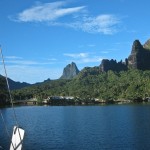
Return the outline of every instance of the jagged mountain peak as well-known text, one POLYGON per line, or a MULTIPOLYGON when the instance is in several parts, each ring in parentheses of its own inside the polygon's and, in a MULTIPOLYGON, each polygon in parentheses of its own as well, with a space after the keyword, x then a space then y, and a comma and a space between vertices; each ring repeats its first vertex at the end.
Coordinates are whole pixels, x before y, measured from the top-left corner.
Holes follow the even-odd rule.
POLYGON ((68 66, 76 67, 76 65, 73 61, 72 63, 67 65, 68 66))
POLYGON ((143 48, 143 47, 139 40, 136 40, 133 42, 132 49, 131 53, 135 53, 140 52, 143 48))
POLYGON ((150 46, 150 40, 148 40, 144 45, 140 45, 142 44, 138 41, 140 40, 135 40, 133 44, 131 53, 128 58, 128 67, 130 68, 144 70, 149 70, 150 68, 150 51, 146 49, 148 49, 148 46, 150 46))
POLYGON ((130 55, 129 56, 125 61, 126 62, 119 62, 117 63, 116 61, 112 60, 108 60, 106 59, 102 60, 100 67, 100 71, 104 72, 105 71, 111 70, 116 71, 127 70, 128 68, 135 69, 146 70, 150 70, 150 39, 143 45, 141 44, 139 40, 135 40, 133 43, 130 55))
POLYGON ((143 46, 145 49, 149 49, 150 51, 150 39, 148 40, 147 40, 143 46))
POLYGON ((69 64, 64 68, 62 76, 61 75, 60 79, 71 79, 75 77, 77 74, 78 76, 79 71, 75 63, 73 62, 70 64, 69 64))
POLYGON ((101 73, 102 72, 107 72, 108 70, 112 70, 117 72, 125 70, 127 70, 127 67, 125 62, 122 62, 122 60, 119 62, 115 61, 117 60, 110 59, 112 60, 104 59, 103 59, 99 67, 101 73))

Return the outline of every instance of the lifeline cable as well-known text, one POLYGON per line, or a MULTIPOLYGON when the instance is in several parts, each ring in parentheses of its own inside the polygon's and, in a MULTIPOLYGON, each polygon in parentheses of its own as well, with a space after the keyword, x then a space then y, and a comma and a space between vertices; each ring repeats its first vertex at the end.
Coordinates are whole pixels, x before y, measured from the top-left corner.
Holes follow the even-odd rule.
MULTIPOLYGON (((13 110, 14 121, 16 122, 16 126, 19 127, 19 126, 16 114, 14 107, 12 98, 10 90, 10 87, 8 81, 8 76, 7 75, 5 63, 3 55, 1 45, 0 47, 0 51, 3 64, 4 68, 6 82, 8 91, 11 104, 11 106, 13 110)), ((20 139, 21 141, 21 137, 19 129, 18 130, 20 139)), ((13 148, 14 150, 14 148, 13 144, 12 144, 13 148)), ((12 141, 10 142, 12 143, 12 141)))
MULTIPOLYGON (((3 123, 5 128, 5 132, 6 132, 8 137, 10 140, 14 150, 15 150, 14 146, 11 140, 10 134, 9 134, 7 126, 2 113, 1 109, 0 108, 0 112, 2 120, 3 123)), ((2 147, 2 149, 3 149, 3 148, 2 147)))
POLYGON ((5 77, 8 90, 10 100, 11 104, 13 110, 14 118, 15 121, 17 126, 18 126, 18 123, 15 110, 14 107, 12 98, 9 85, 8 80, 7 71, 6 73, 6 68, 3 55, 2 50, 0 45, 0 51, 3 64, 5 73, 5 77))

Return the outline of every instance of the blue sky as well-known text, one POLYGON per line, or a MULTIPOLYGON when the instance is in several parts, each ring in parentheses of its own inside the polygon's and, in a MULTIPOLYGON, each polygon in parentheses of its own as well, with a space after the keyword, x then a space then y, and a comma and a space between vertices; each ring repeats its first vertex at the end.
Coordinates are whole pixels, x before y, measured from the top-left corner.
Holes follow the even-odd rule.
MULTIPOLYGON (((130 53, 133 41, 138 38, 143 45, 150 37, 150 33, 149 29, 150 25, 150 13, 149 8, 150 4, 150 0, 89 0, 67 0, 63 1, 43 0, 39 1, 31 0, 24 0, 20 1, 16 0, 0 0, 0 43, 2 47, 6 65, 8 77, 16 81, 33 83, 37 82, 41 82, 48 78, 53 79, 57 79, 62 75, 63 69, 66 65, 74 61, 80 70, 87 66, 91 67, 100 65, 102 59, 116 59, 117 61, 124 60, 130 53)), ((2 64, 0 64, 0 74, 3 74, 2 64)))

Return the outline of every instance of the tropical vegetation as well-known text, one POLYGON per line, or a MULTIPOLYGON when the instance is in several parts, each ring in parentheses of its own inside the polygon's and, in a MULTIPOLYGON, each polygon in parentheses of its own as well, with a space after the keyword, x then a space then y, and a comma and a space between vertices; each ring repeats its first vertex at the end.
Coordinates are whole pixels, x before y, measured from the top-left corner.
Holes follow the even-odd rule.
POLYGON ((14 100, 35 98, 33 97, 35 97, 39 99, 44 99, 51 96, 71 96, 75 97, 75 100, 79 100, 84 102, 87 101, 91 101, 94 99, 105 100, 107 101, 122 100, 141 101, 146 99, 150 97, 150 71, 144 71, 133 69, 127 71, 115 72, 111 71, 111 70, 107 72, 99 72, 99 71, 98 67, 93 68, 87 67, 89 68, 84 68, 75 78, 71 79, 48 80, 40 84, 40 83, 29 87, 23 88, 19 90, 15 90, 12 92, 14 100))
POLYGON ((8 94, 6 84, 6 82, 5 77, 4 79, 1 75, 0 77, 0 106, 6 104, 8 99, 8 94))

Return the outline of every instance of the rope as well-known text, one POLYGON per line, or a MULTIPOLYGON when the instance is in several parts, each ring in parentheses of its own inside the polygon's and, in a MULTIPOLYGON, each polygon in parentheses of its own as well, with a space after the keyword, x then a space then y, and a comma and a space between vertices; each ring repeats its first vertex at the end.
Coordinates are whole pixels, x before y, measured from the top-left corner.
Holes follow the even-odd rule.
POLYGON ((11 104, 12 110, 13 108, 13 113, 14 119, 16 123, 17 127, 18 125, 18 123, 16 113, 14 107, 12 98, 9 85, 8 80, 7 71, 6 73, 6 68, 3 55, 1 47, 0 46, 0 51, 3 64, 5 73, 5 77, 8 91, 11 104))
MULTIPOLYGON (((3 116, 1 109, 0 108, 0 112, 3 124, 5 128, 5 132, 6 132, 8 137, 10 140, 13 147, 13 149, 15 149, 13 144, 11 140, 10 133, 9 135, 8 129, 3 116)), ((3 149, 3 148, 2 147, 2 149, 3 149)))
MULTIPOLYGON (((13 108, 13 113, 14 121, 16 122, 16 126, 19 127, 17 118, 13 103, 12 96, 11 97, 10 87, 8 82, 8 78, 6 70, 6 68, 3 55, 2 50, 0 45, 0 51, 3 64, 5 73, 5 77, 8 91, 11 104, 12 110, 13 108)), ((18 129, 20 140, 22 140, 21 137, 21 135, 19 129, 18 129)), ((14 150, 15 150, 14 146, 11 140, 11 143, 13 147, 14 150)), ((2 114, 1 112, 1 117, 2 115, 2 114)), ((2 117, 3 119, 4 121, 4 118, 2 117)), ((8 130, 7 131, 8 133, 8 130)))
POLYGON ((1 111, 0 109, 0 112, 1 116, 5 129, 5 130, 9 138, 10 138, 10 135, 7 128, 3 115, 1 111))

